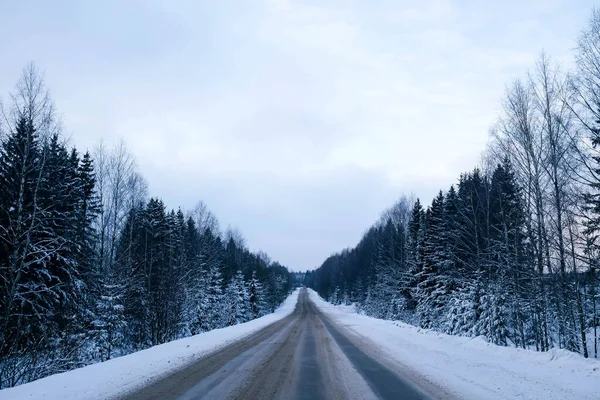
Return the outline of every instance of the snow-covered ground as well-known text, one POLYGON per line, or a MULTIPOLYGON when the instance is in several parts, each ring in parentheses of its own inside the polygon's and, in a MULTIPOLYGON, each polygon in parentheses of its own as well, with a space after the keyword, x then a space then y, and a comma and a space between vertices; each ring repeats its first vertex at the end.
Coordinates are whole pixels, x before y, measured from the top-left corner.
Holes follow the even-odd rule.
POLYGON ((311 290, 310 297, 321 310, 339 324, 372 341, 387 355, 461 398, 478 400, 493 399, 596 400, 600 399, 600 361, 584 358, 580 355, 563 350, 554 349, 545 353, 493 345, 483 339, 452 336, 422 329, 399 322, 387 321, 357 314, 352 306, 334 306, 326 302, 311 290))
MULTIPOLYGON (((545 353, 495 346, 482 339, 451 336, 425 330, 399 322, 385 321, 357 314, 351 306, 332 306, 310 290, 310 296, 319 308, 339 324, 375 343, 385 354, 461 398, 481 400, 490 399, 530 399, 559 400, 570 399, 585 400, 600 399, 600 361, 584 358, 577 354, 555 349, 545 353)), ((49 377, 21 386, 0 391, 0 400, 17 399, 106 399, 131 391, 226 345, 253 333, 293 312, 299 291, 295 291, 275 313, 244 324, 216 330, 158 346, 126 356, 49 377)))
POLYGON ((125 356, 60 374, 54 375, 23 385, 0 391, 0 400, 45 399, 84 400, 89 399, 108 399, 136 389, 185 365, 232 342, 249 335, 291 314, 296 306, 299 290, 295 290, 275 312, 249 322, 208 332, 157 346, 125 356))

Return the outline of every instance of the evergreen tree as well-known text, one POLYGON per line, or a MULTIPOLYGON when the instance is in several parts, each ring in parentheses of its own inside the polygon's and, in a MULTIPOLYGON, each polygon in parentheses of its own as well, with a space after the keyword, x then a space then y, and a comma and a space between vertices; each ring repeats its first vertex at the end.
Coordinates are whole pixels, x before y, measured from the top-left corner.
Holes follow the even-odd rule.
POLYGON ((227 325, 230 326, 245 322, 249 319, 249 297, 244 279, 243 273, 239 270, 238 270, 227 286, 225 293, 225 298, 227 309, 227 325))
POLYGON ((524 212, 520 195, 520 191, 516 182, 510 161, 507 157, 502 164, 497 166, 492 175, 490 193, 490 252, 492 259, 492 278, 494 283, 487 288, 488 294, 486 300, 491 311, 487 313, 488 321, 484 323, 486 327, 487 336, 491 338, 494 343, 506 345, 509 334, 508 329, 510 318, 514 324, 514 330, 511 336, 514 343, 525 345, 524 325, 525 321, 524 309, 527 299, 532 288, 523 283, 532 280, 534 270, 526 268, 527 261, 532 265, 533 260, 527 260, 527 249, 525 241, 526 231, 524 212), (507 298, 506 293, 511 294, 511 303, 507 298))
POLYGON ((446 228, 444 212, 444 197, 441 191, 426 212, 426 223, 427 229, 424 235, 423 252, 424 256, 422 269, 417 273, 416 278, 418 282, 413 297, 417 303, 417 311, 421 327, 426 328, 437 327, 442 322, 441 318, 445 310, 451 288, 449 276, 445 275, 445 268, 449 260, 446 243, 446 228))
POLYGON ((94 362, 109 359, 184 336, 247 321, 274 310, 288 294, 291 283, 289 271, 279 264, 270 262, 265 254, 253 254, 245 248, 239 232, 231 231, 224 243, 219 233, 216 218, 203 208, 197 219, 185 217, 183 210, 167 211, 161 199, 153 198, 146 201, 144 184, 130 153, 121 145, 109 153, 102 145, 94 159, 87 151, 82 157, 76 148, 68 149, 52 119, 53 107, 34 68, 30 66, 25 72, 10 115, 15 121, 7 119, 0 127, 0 389, 94 362), (230 303, 223 295, 223 274, 227 278, 230 303), (235 310, 226 310, 229 304, 235 304, 235 310))
POLYGON ((263 287, 261 283, 257 278, 256 271, 253 271, 251 278, 248 284, 248 298, 250 309, 251 319, 257 318, 265 314, 265 295, 263 287))
POLYGON ((408 301, 408 308, 412 310, 416 307, 417 301, 413 297, 415 289, 418 283, 417 275, 422 271, 424 260, 424 243, 426 228, 425 213, 418 198, 413 207, 410 220, 408 224, 407 235, 407 271, 402 282, 402 291, 406 294, 408 301))
POLYGON ((1 323, 0 336, 1 355, 6 356, 24 350, 33 345, 42 334, 47 321, 38 319, 45 313, 36 313, 36 309, 46 309, 51 306, 47 300, 43 302, 35 295, 29 294, 32 288, 43 294, 50 285, 49 279, 37 265, 41 260, 30 255, 33 246, 37 248, 41 245, 36 239, 41 224, 36 202, 38 195, 37 191, 41 166, 41 151, 37 135, 31 120, 21 117, 14 131, 10 132, 3 141, 0 156, 0 199, 2 203, 0 209, 1 226, 5 229, 0 230, 2 237, 0 241, 0 265, 2 278, 6 284, 0 285, 2 292, 0 313, 1 323))
POLYGON ((226 317, 223 310, 226 305, 222 287, 223 281, 220 269, 217 265, 212 265, 208 271, 206 298, 204 304, 206 308, 202 310, 201 316, 200 327, 202 331, 207 331, 225 326, 229 322, 226 317))
POLYGON ((123 286, 119 284, 113 276, 105 277, 107 282, 103 283, 100 287, 100 293, 96 307, 96 318, 93 324, 96 334, 95 339, 97 343, 100 360, 105 361, 121 354, 124 346, 127 323, 124 316, 123 295, 123 286))

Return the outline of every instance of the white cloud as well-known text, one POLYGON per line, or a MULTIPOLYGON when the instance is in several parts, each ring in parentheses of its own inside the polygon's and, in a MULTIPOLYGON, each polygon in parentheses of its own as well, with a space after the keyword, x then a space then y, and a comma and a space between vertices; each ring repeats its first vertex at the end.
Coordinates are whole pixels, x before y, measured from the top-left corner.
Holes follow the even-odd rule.
POLYGON ((487 139, 488 128, 494 121, 506 83, 529 69, 543 47, 558 59, 568 60, 574 38, 586 21, 592 3, 562 0, 527 2, 463 2, 448 0, 355 2, 307 0, 267 0, 263 2, 165 0, 126 2, 113 0, 76 7, 60 2, 30 10, 16 2, 0 15, 0 34, 9 38, 26 22, 32 29, 20 30, 19 41, 5 41, 0 49, 4 75, 0 76, 0 93, 7 93, 25 62, 34 59, 44 68, 67 127, 77 144, 89 148, 103 136, 110 141, 123 137, 137 156, 153 195, 163 196, 171 206, 192 206, 199 198, 208 202, 226 224, 237 224, 246 235, 249 246, 262 249, 292 268, 312 268, 332 252, 355 243, 363 231, 402 191, 415 193, 427 201, 439 190, 454 182, 459 173, 477 164, 487 139))

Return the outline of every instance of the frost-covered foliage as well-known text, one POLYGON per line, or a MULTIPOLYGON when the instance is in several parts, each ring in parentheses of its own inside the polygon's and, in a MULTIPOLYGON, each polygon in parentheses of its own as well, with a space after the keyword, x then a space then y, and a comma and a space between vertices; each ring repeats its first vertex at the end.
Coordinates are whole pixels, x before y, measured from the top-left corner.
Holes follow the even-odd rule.
POLYGON ((600 72, 600 10, 596 9, 577 43, 574 72, 563 74, 557 64, 543 53, 525 79, 517 79, 507 90, 500 116, 491 131, 492 139, 482 167, 461 175, 458 183, 435 197, 429 207, 424 208, 419 201, 404 198, 382 216, 381 220, 366 233, 357 247, 332 256, 307 278, 307 283, 332 302, 339 303, 340 293, 347 293, 361 312, 381 318, 402 319, 423 327, 457 335, 484 336, 492 343, 548 351, 554 346, 598 358, 598 303, 600 247, 600 72))
POLYGON ((243 275, 241 271, 237 271, 236 273, 227 286, 225 293, 225 321, 228 326, 234 325, 245 322, 249 319, 250 315, 249 305, 250 307, 249 297, 243 275))
POLYGON ((37 71, 31 66, 25 70, 16 92, 12 109, 2 110, 4 118, 0 128, 0 388, 13 386, 95 362, 102 361, 186 336, 247 321, 272 311, 285 299, 291 286, 291 277, 286 268, 246 249, 238 232, 221 235, 217 220, 202 203, 190 212, 167 210, 160 198, 147 199, 144 181, 137 171, 133 157, 122 144, 109 151, 102 144, 93 155, 68 148, 54 119, 54 108, 37 71))
POLYGON ((493 343, 547 351, 555 347, 598 357, 598 268, 600 257, 600 84, 600 11, 594 9, 589 25, 581 34, 575 54, 576 70, 569 74, 562 74, 557 64, 543 53, 525 79, 516 80, 507 90, 500 116, 491 131, 492 139, 482 167, 461 175, 457 184, 438 194, 425 209, 418 200, 402 199, 371 228, 355 248, 330 257, 306 281, 333 303, 340 303, 340 293, 347 293, 363 312, 377 317, 413 321, 421 327, 459 335, 484 336, 493 343))
POLYGON ((248 283, 248 289, 247 287, 249 305, 250 319, 257 318, 266 314, 268 309, 267 300, 266 296, 265 291, 261 282, 257 277, 255 271, 253 271, 250 281, 248 283))
POLYGON ((597 323, 595 305, 598 282, 592 278, 593 272, 560 275, 552 268, 541 273, 536 268, 535 232, 530 231, 522 195, 511 161, 507 158, 487 175, 478 170, 461 176, 457 190, 452 187, 445 194, 439 193, 425 210, 418 200, 413 203, 406 198, 397 204, 395 213, 407 216, 396 220, 389 215, 367 232, 357 247, 332 256, 317 270, 307 275, 307 284, 313 287, 333 304, 355 303, 361 312, 378 318, 398 319, 449 334, 472 336, 484 336, 492 343, 546 350, 553 346, 579 351, 583 345, 580 334, 581 324, 575 318, 578 314, 576 296, 580 295, 586 301, 582 309, 584 329, 597 323), (568 298, 564 299, 564 278, 567 282, 568 298))

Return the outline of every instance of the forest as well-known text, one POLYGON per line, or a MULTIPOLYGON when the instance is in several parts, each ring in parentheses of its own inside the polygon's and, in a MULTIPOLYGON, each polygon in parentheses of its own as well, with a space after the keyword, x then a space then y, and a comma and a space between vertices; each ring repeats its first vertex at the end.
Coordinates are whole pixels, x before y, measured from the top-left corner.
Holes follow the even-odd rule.
POLYGON ((455 185, 445 188, 428 205, 413 196, 403 196, 367 231, 356 247, 332 255, 316 270, 306 274, 306 282, 332 303, 355 304, 361 312, 375 317, 401 321, 453 335, 484 336, 490 343, 546 351, 552 348, 566 349, 590 357, 598 358, 598 332, 600 232, 600 10, 596 9, 576 42, 572 71, 566 71, 544 52, 526 75, 507 85, 500 114, 490 130, 490 141, 479 166, 461 175, 455 185))
POLYGON ((53 101, 38 69, 32 64, 25 68, 8 104, 1 104, 0 117, 0 389, 13 386, 213 329, 241 323, 272 312, 288 295, 293 277, 284 266, 270 260, 267 254, 250 252, 237 229, 221 230, 217 219, 201 201, 193 210, 170 210, 158 197, 149 197, 146 184, 136 165, 134 155, 121 143, 109 148, 101 142, 92 152, 81 152, 66 141, 53 101))

